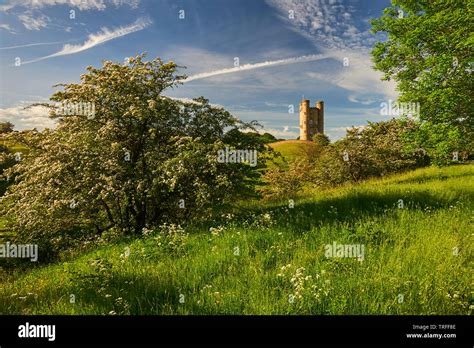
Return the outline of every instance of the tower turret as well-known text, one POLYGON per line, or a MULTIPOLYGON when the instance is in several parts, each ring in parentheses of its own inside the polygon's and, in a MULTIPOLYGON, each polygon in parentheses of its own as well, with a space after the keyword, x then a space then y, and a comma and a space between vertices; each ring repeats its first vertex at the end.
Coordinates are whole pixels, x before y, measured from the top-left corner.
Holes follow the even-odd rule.
POLYGON ((313 136, 318 133, 323 134, 324 132, 324 101, 317 101, 315 107, 310 107, 310 100, 303 99, 300 103, 300 140, 312 140, 313 136))
POLYGON ((318 110, 318 130, 317 128, 318 133, 323 134, 324 134, 324 102, 322 101, 317 101, 316 106, 316 107, 318 110))
POLYGON ((308 137, 308 133, 310 117, 310 101, 308 100, 302 100, 300 103, 300 140, 309 140, 308 137))

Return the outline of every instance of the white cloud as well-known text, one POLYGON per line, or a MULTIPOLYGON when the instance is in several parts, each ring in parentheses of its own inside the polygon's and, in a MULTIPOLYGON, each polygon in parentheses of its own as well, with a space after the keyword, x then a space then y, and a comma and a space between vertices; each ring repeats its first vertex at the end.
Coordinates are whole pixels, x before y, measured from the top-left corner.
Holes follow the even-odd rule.
POLYGON ((64 45, 61 50, 53 54, 28 61, 27 61, 22 64, 26 64, 36 62, 47 59, 60 56, 75 54, 89 49, 106 42, 144 29, 151 24, 151 20, 141 18, 134 23, 128 26, 119 28, 114 30, 110 30, 106 28, 102 28, 102 30, 95 34, 90 34, 87 41, 82 44, 74 45, 68 44, 64 45))
POLYGON ((366 31, 361 32, 356 28, 351 20, 352 14, 355 10, 352 6, 345 6, 341 0, 265 0, 269 5, 278 10, 282 19, 289 24, 291 28, 311 40, 330 48, 339 47, 350 47, 355 48, 366 47, 368 43, 370 44, 374 43, 374 37, 370 32, 366 31), (294 19, 288 16, 290 10, 294 12, 294 19), (350 37, 351 39, 342 38, 343 34, 350 37))
POLYGON ((0 50, 4 50, 20 48, 35 46, 49 45, 60 44, 64 42, 44 42, 42 43, 35 43, 20 45, 10 46, 4 47, 0 47, 0 50))
POLYGON ((41 13, 42 8, 61 5, 71 8, 76 8, 82 11, 102 11, 110 7, 111 5, 117 8, 126 5, 133 9, 137 9, 141 0, 10 0, 5 4, 0 6, 0 12, 8 12, 13 9, 20 8, 14 12, 22 11, 20 15, 18 15, 18 19, 24 26, 28 30, 40 30, 49 26, 51 19, 47 16, 41 13))
POLYGON ((376 37, 367 30, 359 30, 352 19, 354 10, 351 6, 346 6, 339 0, 267 0, 267 3, 278 11, 282 20, 288 23, 289 27, 312 42, 326 55, 341 63, 339 68, 333 70, 328 73, 309 73, 310 77, 328 82, 351 92, 352 101, 367 101, 375 94, 383 94, 385 99, 396 99, 398 95, 395 89, 396 85, 393 81, 381 81, 382 74, 371 67, 370 47, 376 42, 376 37), (295 19, 288 19, 288 13, 291 9, 295 12, 295 19), (342 66, 344 57, 349 58, 349 66, 342 66))
POLYGON ((117 7, 124 5, 127 5, 131 7, 132 8, 138 8, 140 1, 141 0, 111 0, 112 3, 117 7))
POLYGON ((348 98, 348 100, 354 103, 359 103, 365 105, 369 105, 375 102, 376 100, 373 98, 363 99, 359 99, 353 95, 350 95, 348 98))
POLYGON ((0 29, 6 30, 7 31, 13 34, 16 32, 11 28, 9 24, 0 24, 0 29))
POLYGON ((127 5, 132 8, 137 8, 141 0, 10 0, 4 5, 0 5, 0 11, 8 11, 13 8, 18 7, 22 7, 30 9, 39 9, 50 6, 62 5, 66 5, 70 7, 76 8, 82 11, 89 10, 104 10, 107 8, 107 4, 111 4, 117 7, 127 5))
POLYGON ((246 64, 236 67, 221 69, 208 72, 200 73, 193 75, 189 76, 184 82, 186 83, 195 80, 203 79, 215 76, 232 73, 251 70, 258 69, 266 67, 299 63, 308 62, 319 60, 326 58, 327 57, 319 54, 317 55, 310 55, 283 59, 272 61, 268 61, 257 63, 250 64, 246 64))
MULTIPOLYGON (((187 103, 200 105, 202 104, 190 98, 182 97, 177 97, 165 96, 163 97, 167 98, 185 103, 187 103)), ((209 103, 210 106, 217 108, 224 108, 224 106, 219 104, 217 104, 209 103)))
POLYGON ((330 127, 326 129, 325 130, 325 134, 329 137, 331 141, 335 141, 342 138, 346 136, 347 132, 347 130, 352 128, 363 129, 367 126, 365 125, 356 125, 358 126, 342 127, 330 127))
POLYGON ((48 23, 51 21, 49 17, 45 15, 39 15, 39 16, 35 18, 32 13, 33 12, 29 11, 23 14, 18 16, 18 18, 25 28, 29 30, 34 30, 38 31, 42 28, 47 27, 48 23))
POLYGON ((269 133, 276 137, 277 138, 296 138, 299 136, 299 132, 295 131, 290 131, 288 127, 287 126, 282 129, 284 130, 273 128, 265 128, 257 131, 261 134, 265 133, 269 133))
POLYGON ((24 105, 17 106, 8 108, 0 108, 0 121, 9 121, 15 125, 15 129, 19 130, 36 128, 40 130, 47 128, 54 128, 56 123, 53 119, 49 118, 49 108, 42 106, 36 106, 28 108, 25 108, 24 105))
POLYGON ((367 53, 351 50, 326 49, 324 52, 340 64, 337 68, 331 69, 330 73, 324 73, 310 72, 306 74, 313 79, 322 80, 326 82, 352 92, 348 98, 350 101, 367 105, 376 101, 374 95, 382 95, 384 99, 397 99, 396 84, 394 81, 381 81, 382 73, 373 69, 371 65, 370 57, 367 53), (343 65, 344 58, 348 58, 348 66, 343 65))
POLYGON ((274 103, 265 101, 264 104, 269 107, 279 108, 283 108, 288 109, 289 105, 290 104, 278 103, 274 103))

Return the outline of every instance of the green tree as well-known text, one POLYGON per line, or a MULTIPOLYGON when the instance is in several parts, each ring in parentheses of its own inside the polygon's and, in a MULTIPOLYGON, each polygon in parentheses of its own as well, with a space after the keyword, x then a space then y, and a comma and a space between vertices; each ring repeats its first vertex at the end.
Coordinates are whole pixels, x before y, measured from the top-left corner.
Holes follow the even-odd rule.
POLYGON ((409 141, 416 148, 421 146, 426 149, 432 158, 438 162, 451 157, 453 151, 472 151, 472 142, 468 142, 473 136, 473 106, 472 101, 474 80, 471 76, 472 71, 474 35, 472 31, 474 20, 472 13, 474 6, 474 0, 393 0, 391 7, 385 9, 383 16, 371 22, 375 33, 388 33, 387 41, 377 43, 372 52, 375 68, 383 72, 386 80, 394 79, 398 84, 400 94, 399 102, 419 102, 421 126, 409 141))
MULTIPOLYGON (((217 151, 225 147, 238 147, 243 143, 238 129, 253 129, 253 124, 242 123, 223 109, 212 107, 206 99, 200 98, 185 103, 163 96, 163 91, 176 86, 185 77, 176 74, 177 65, 172 62, 164 63, 159 58, 146 62, 141 55, 130 59, 126 65, 105 61, 102 68, 87 67, 88 73, 81 75, 81 83, 62 85, 65 89, 55 93, 50 99, 55 102, 90 103, 95 106, 95 115, 65 115, 52 105, 51 116, 59 121, 56 130, 46 130, 32 139, 29 154, 10 170, 9 175, 18 174, 4 199, 9 213, 13 218, 19 238, 53 243, 52 248, 58 248, 83 236, 94 236, 112 228, 127 234, 140 234, 144 228, 152 228, 163 222, 184 222, 194 219, 208 217, 212 207, 222 205, 249 191, 258 180, 258 170, 264 163, 254 168, 244 163, 218 163, 217 151)), ((266 151, 264 144, 254 139, 245 148, 258 150, 259 155, 266 151)))
POLYGON ((402 119, 392 119, 392 120, 375 123, 371 123, 363 128, 348 128, 346 137, 323 148, 320 155, 314 165, 312 172, 312 181, 318 186, 333 186, 348 182, 355 182, 369 178, 399 172, 428 164, 428 160, 422 150, 406 152, 403 139, 407 133, 415 132, 419 125, 412 120, 402 119))
POLYGON ((313 142, 314 142, 319 146, 326 146, 330 144, 330 141, 327 135, 319 133, 316 133, 312 138, 313 142))
POLYGON ((0 134, 3 133, 9 133, 13 131, 14 125, 10 122, 0 122, 0 134))
POLYGON ((1 196, 5 193, 6 189, 10 183, 12 181, 6 179, 3 174, 6 169, 11 167, 13 166, 15 162, 14 158, 7 147, 1 144, 0 145, 0 196, 1 196))
POLYGON ((415 121, 406 119, 392 119, 376 123, 369 122, 368 126, 361 128, 354 127, 347 130, 347 136, 332 144, 328 143, 327 137, 323 136, 315 137, 316 145, 300 152, 297 159, 289 163, 287 167, 277 166, 270 168, 265 174, 264 179, 266 184, 262 189, 263 196, 270 199, 287 197, 291 194, 296 195, 305 185, 312 185, 316 187, 333 187, 350 182, 356 182, 373 177, 378 177, 420 167, 429 164, 429 159, 423 150, 407 151, 403 140, 407 134, 415 133, 419 126, 415 121))

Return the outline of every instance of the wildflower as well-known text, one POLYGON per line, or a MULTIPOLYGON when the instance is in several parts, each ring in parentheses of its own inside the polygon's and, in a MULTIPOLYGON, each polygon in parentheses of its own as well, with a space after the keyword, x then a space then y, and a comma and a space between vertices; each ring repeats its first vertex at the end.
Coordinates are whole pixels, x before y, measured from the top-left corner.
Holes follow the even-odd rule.
POLYGON ((215 228, 214 227, 210 227, 209 231, 210 231, 212 235, 217 236, 221 234, 224 230, 224 227, 223 226, 219 226, 215 228))
POLYGON ((156 106, 156 101, 154 100, 148 100, 148 106, 150 109, 154 109, 156 106))

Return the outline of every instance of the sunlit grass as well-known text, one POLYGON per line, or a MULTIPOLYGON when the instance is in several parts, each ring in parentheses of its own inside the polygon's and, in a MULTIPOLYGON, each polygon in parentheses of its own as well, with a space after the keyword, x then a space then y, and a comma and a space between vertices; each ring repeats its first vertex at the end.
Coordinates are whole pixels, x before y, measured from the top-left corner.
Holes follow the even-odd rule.
POLYGON ((244 218, 231 218, 211 231, 190 228, 188 237, 160 239, 156 235, 100 247, 66 263, 33 269, 27 273, 7 276, 0 286, 0 314, 467 314, 471 312, 472 237, 473 221, 474 165, 430 168, 326 191, 308 193, 305 198, 295 199, 295 208, 289 208, 286 201, 279 204, 251 204, 254 214, 244 218), (364 244, 365 259, 361 262, 354 258, 325 258, 324 246, 335 242, 345 244, 364 244), (399 200, 403 200, 403 208, 399 208, 399 200))
MULTIPOLYGON (((307 151, 312 151, 316 146, 314 142, 310 141, 288 140, 280 141, 268 144, 274 151, 279 153, 282 157, 276 158, 275 163, 280 166, 284 167, 287 163, 303 157, 307 151)), ((267 164, 270 168, 274 167, 273 162, 268 162, 267 164)))

